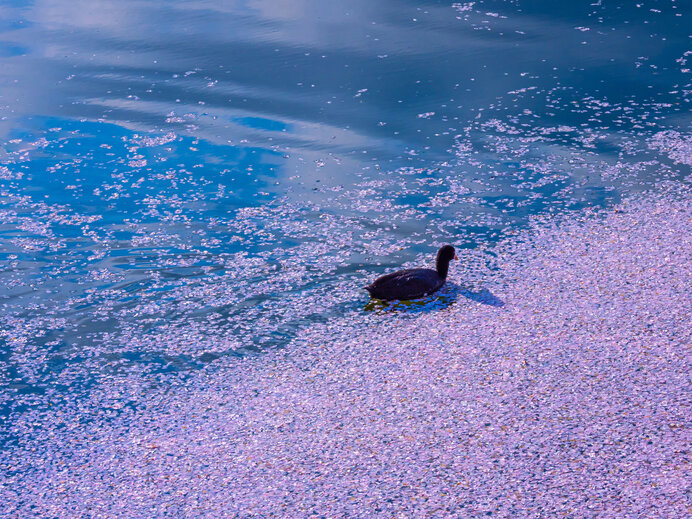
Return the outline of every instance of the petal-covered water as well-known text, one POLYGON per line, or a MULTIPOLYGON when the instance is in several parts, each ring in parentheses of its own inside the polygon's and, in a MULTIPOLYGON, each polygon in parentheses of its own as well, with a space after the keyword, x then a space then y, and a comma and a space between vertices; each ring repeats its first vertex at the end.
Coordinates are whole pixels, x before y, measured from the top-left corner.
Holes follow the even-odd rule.
MULTIPOLYGON (((42 447, 22 458, 25 468, 52 453, 60 460, 62 444, 84 440, 46 424, 115 423, 112 443, 131 426, 136 435, 144 426, 130 419, 157 399, 142 420, 157 421, 162 408, 178 409, 184 382, 202 402, 205 376, 221 384, 228 369, 236 381, 212 405, 235 407, 247 430, 222 428, 218 440, 230 445, 254 428, 265 410, 294 394, 298 406, 303 378, 272 389, 280 398, 248 411, 274 366, 268 352, 286 348, 306 362, 349 362, 349 344, 377 342, 386 325, 395 359, 385 343, 349 373, 373 385, 392 362, 406 364, 407 326, 443 326, 446 313, 466 304, 481 305, 486 319, 512 309, 512 278, 491 286, 488 275, 506 269, 498 242, 514 243, 530 222, 609 206, 667 182, 689 183, 692 147, 690 131, 690 5, 680 1, 564 4, 553 2, 336 2, 300 1, 204 2, 118 2, 46 0, 6 3, 0 15, 0 375, 4 445, 17 449, 42 447), (429 265, 441 244, 454 243, 462 260, 451 272, 452 283, 440 297, 387 312, 368 303, 363 284, 401 265, 429 265), (248 372, 234 366, 250 359, 255 363, 248 372)), ((349 406, 330 426, 354 427, 349 406)), ((195 464, 213 452, 205 447, 180 461, 195 464)), ((419 409, 436 409, 434 393, 424 394, 419 409)), ((425 425, 413 414, 406 417, 422 439, 425 425)), ((177 413, 161 414, 165 438, 177 413)), ((332 513, 357 516, 366 501, 356 500, 355 508, 332 513)), ((203 426, 181 411, 185 427, 203 426)), ((387 437, 387 427, 377 421, 377 436, 387 437)), ((302 441, 287 432, 280 442, 302 441)), ((132 454, 131 467, 148 458, 132 454)), ((544 353, 535 346, 527 362, 544 353)), ((677 233, 688 232, 679 217, 677 233)), ((469 378, 486 376, 471 368, 469 378)), ((669 286, 671 300, 681 295, 669 286)))

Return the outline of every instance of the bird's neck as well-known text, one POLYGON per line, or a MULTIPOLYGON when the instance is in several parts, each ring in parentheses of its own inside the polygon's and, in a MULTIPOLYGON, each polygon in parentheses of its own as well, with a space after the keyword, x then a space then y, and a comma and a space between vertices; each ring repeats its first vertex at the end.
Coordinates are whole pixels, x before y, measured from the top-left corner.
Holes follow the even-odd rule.
POLYGON ((445 261, 440 258, 439 257, 436 261, 436 270, 440 278, 445 279, 446 279, 448 273, 449 265, 449 261, 445 261))

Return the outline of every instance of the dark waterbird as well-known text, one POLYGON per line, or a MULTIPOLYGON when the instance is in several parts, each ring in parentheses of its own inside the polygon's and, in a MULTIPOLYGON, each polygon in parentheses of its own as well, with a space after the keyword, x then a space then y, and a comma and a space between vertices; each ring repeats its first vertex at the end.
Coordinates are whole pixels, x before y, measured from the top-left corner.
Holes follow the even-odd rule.
POLYGON ((365 287, 372 298, 384 300, 408 300, 423 297, 433 293, 441 288, 446 280, 450 261, 458 258, 455 253, 455 249, 450 245, 445 245, 439 249, 436 259, 436 270, 422 268, 408 269, 402 270, 379 277, 371 284, 365 287))

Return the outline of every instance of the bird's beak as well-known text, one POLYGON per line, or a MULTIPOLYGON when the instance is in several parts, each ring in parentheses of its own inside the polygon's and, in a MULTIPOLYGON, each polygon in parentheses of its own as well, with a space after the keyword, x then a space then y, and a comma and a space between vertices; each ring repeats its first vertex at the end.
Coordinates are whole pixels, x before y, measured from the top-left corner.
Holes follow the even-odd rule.
POLYGON ((458 256, 455 254, 454 257, 455 260, 459 260, 458 256))

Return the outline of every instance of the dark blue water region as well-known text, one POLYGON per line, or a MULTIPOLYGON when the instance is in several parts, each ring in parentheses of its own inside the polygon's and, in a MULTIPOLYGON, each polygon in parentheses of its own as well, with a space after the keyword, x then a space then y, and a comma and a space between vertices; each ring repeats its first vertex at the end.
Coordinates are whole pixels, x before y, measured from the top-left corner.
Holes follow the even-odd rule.
POLYGON ((494 263, 494 245, 538 218, 590 207, 604 207, 665 180, 689 179, 690 115, 690 4, 677 1, 565 3, 549 2, 296 2, 287 0, 240 3, 192 2, 4 2, 0 22, 0 381, 6 409, 26 408, 32 395, 60 387, 70 391, 126 373, 156 382, 161 373, 188 372, 224 356, 247 355, 288 344, 300 329, 363 311, 368 297, 361 287, 378 275, 403 265, 429 265, 438 246, 452 242, 463 259, 450 274, 461 296, 485 299, 482 272, 494 263))

